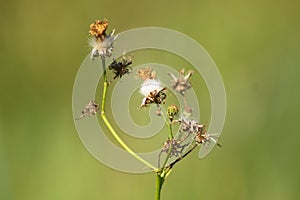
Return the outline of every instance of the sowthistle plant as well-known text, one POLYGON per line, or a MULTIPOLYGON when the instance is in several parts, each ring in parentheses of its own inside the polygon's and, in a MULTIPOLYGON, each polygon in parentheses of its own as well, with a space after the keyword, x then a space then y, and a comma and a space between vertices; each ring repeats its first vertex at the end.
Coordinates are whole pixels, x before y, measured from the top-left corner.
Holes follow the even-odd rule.
POLYGON ((159 200, 163 183, 172 170, 175 165, 193 151, 197 147, 201 145, 206 145, 213 142, 220 146, 217 142, 216 134, 208 134, 205 125, 199 123, 191 118, 192 110, 188 105, 185 95, 192 86, 190 79, 193 73, 192 71, 185 72, 182 68, 177 76, 169 72, 170 80, 170 88, 175 92, 179 93, 183 97, 185 105, 179 117, 180 110, 177 105, 169 105, 165 111, 161 104, 166 104, 167 98, 167 92, 168 88, 163 86, 157 78, 156 71, 149 66, 137 71, 136 78, 141 79, 143 82, 140 89, 140 93, 144 96, 138 109, 143 109, 153 105, 157 107, 156 114, 162 117, 168 128, 168 135, 166 141, 164 141, 160 152, 157 159, 158 163, 156 167, 141 157, 135 152, 124 142, 108 120, 105 111, 106 96, 110 83, 107 77, 107 69, 114 73, 113 81, 124 76, 132 71, 130 66, 132 63, 131 57, 126 57, 125 52, 120 61, 115 60, 107 66, 106 63, 106 58, 111 56, 114 49, 113 44, 118 35, 114 35, 115 30, 108 34, 106 33, 108 26, 108 19, 97 20, 90 25, 89 35, 91 36, 89 42, 92 48, 91 53, 91 59, 100 58, 101 64, 103 68, 103 89, 101 105, 100 106, 93 100, 86 104, 78 120, 87 117, 94 116, 98 113, 106 126, 119 144, 129 153, 139 161, 152 170, 156 175, 156 194, 155 199, 159 200), (179 123, 179 134, 173 136, 173 126, 179 123))

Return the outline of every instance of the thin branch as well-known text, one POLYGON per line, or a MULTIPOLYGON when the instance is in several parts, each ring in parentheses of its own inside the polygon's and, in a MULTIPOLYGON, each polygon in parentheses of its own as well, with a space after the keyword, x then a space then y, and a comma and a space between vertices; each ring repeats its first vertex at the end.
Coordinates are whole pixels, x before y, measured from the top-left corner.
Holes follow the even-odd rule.
POLYGON ((192 147, 192 148, 189 149, 185 154, 178 158, 167 166, 166 168, 168 168, 172 169, 174 165, 185 157, 193 151, 193 150, 199 145, 195 143, 192 147))

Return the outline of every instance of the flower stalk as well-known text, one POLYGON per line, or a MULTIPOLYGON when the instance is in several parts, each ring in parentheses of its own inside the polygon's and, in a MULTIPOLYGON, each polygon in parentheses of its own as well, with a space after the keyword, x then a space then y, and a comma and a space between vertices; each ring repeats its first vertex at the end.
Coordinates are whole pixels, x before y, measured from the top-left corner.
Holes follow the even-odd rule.
POLYGON ((126 145, 126 144, 120 137, 111 125, 107 118, 106 119, 105 111, 105 107, 107 90, 109 85, 107 80, 107 76, 105 62, 105 58, 102 58, 102 66, 104 70, 103 75, 104 79, 103 88, 102 100, 101 109, 101 117, 103 121, 111 133, 120 145, 129 153, 138 160, 153 170, 157 170, 156 167, 155 167, 145 160, 139 156, 130 148, 126 145))
POLYGON ((157 173, 156 176, 156 191, 155 200, 160 200, 161 195, 161 191, 163 183, 164 183, 165 179, 166 178, 162 177, 160 173, 157 173))

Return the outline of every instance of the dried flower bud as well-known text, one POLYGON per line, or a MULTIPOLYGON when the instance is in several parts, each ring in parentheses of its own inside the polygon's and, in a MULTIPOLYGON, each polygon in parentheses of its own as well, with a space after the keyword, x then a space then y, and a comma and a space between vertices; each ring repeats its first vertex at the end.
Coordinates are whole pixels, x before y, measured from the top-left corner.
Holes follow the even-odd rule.
POLYGON ((183 69, 182 68, 179 72, 179 76, 177 77, 171 73, 168 74, 172 77, 171 84, 172 88, 177 92, 184 96, 185 92, 192 87, 191 83, 190 83, 189 79, 191 76, 193 72, 191 71, 187 72, 186 76, 185 74, 185 70, 183 69))
POLYGON ((180 126, 181 124, 179 131, 183 133, 192 134, 196 134, 200 128, 201 129, 204 126, 198 123, 198 122, 194 120, 190 120, 188 119, 183 116, 180 120, 177 120, 177 122, 180 122, 180 126))
POLYGON ((195 140, 198 145, 201 144, 207 145, 208 144, 211 142, 215 143, 216 144, 218 145, 216 146, 223 147, 217 142, 218 136, 217 138, 218 134, 208 134, 207 130, 206 129, 204 125, 203 127, 198 129, 198 131, 195 136, 195 140))
POLYGON ((150 67, 146 67, 137 71, 136 78, 140 78, 144 81, 151 79, 156 79, 156 72, 150 67))
POLYGON ((162 115, 162 111, 160 107, 155 111, 155 113, 157 116, 161 116, 162 115))
POLYGON ((103 19, 103 21, 99 20, 97 20, 93 23, 90 26, 89 34, 92 36, 95 36, 96 38, 102 40, 100 41, 104 41, 104 40, 106 36, 106 33, 105 32, 108 27, 108 21, 107 19, 103 19))
POLYGON ((192 116, 193 109, 191 107, 187 106, 186 105, 183 111, 183 113, 182 113, 185 118, 188 118, 192 116))
POLYGON ((94 101, 90 101, 89 103, 85 105, 84 110, 82 112, 81 116, 78 118, 76 119, 82 119, 83 117, 87 117, 87 116, 89 117, 97 114, 99 110, 99 108, 98 104, 94 101))
POLYGON ((116 60, 112 60, 114 61, 108 66, 109 70, 113 70, 113 71, 115 75, 114 79, 118 77, 119 76, 120 78, 124 75, 129 73, 131 69, 128 67, 131 63, 132 65, 132 61, 130 57, 126 58, 124 53, 122 57, 122 58, 121 62, 117 62, 116 60))
POLYGON ((106 57, 110 57, 114 48, 113 46, 113 42, 114 42, 118 35, 114 36, 114 29, 111 33, 107 34, 106 35, 106 31, 108 27, 108 23, 107 19, 102 20, 104 21, 98 20, 97 20, 93 23, 90 26, 89 35, 93 36, 89 41, 90 46, 92 47, 91 58, 93 59, 100 56, 103 60, 106 57))

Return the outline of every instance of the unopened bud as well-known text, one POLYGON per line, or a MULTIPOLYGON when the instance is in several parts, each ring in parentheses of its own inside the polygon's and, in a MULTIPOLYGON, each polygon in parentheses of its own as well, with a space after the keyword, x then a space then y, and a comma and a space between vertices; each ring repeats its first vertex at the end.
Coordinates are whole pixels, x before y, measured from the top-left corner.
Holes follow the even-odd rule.
POLYGON ((178 114, 179 110, 177 106, 176 105, 172 105, 168 107, 167 110, 167 114, 171 122, 172 122, 173 119, 176 114, 178 114))

